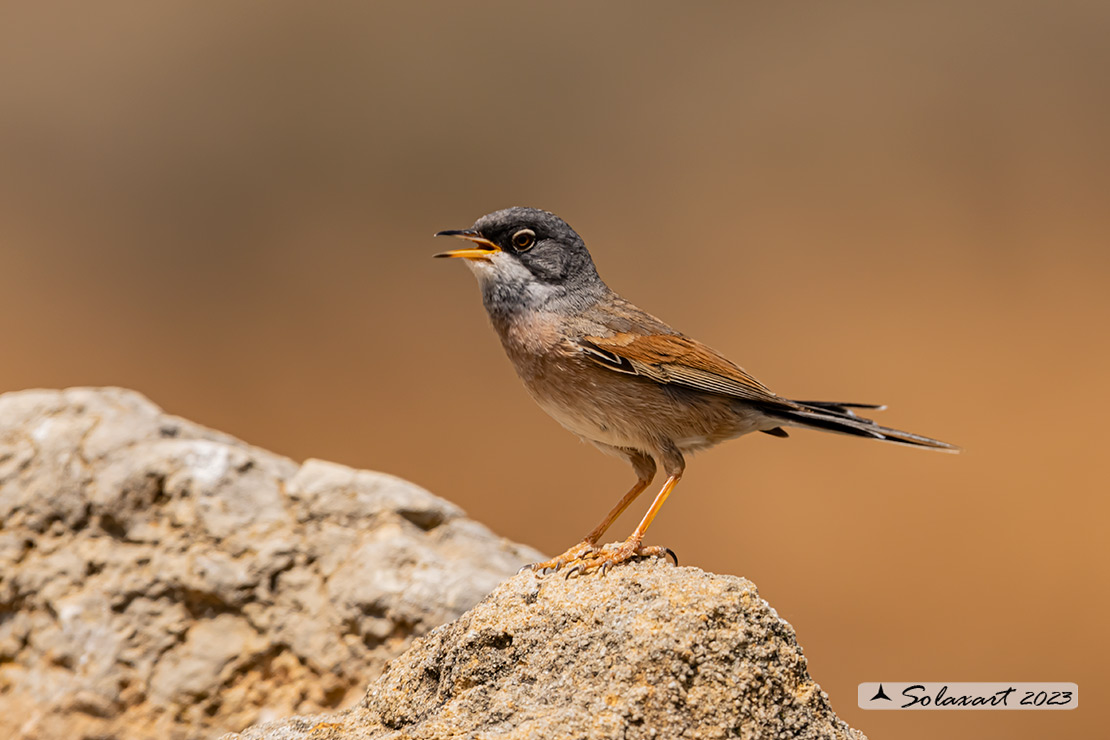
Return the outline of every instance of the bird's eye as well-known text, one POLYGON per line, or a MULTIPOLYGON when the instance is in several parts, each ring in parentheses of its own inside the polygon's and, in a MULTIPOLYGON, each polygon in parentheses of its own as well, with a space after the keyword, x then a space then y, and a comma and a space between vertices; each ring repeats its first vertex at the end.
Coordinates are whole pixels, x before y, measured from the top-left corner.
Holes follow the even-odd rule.
POLYGON ((527 251, 534 245, 535 239, 535 232, 530 229, 520 229, 512 235, 512 243, 514 248, 519 252, 527 251))

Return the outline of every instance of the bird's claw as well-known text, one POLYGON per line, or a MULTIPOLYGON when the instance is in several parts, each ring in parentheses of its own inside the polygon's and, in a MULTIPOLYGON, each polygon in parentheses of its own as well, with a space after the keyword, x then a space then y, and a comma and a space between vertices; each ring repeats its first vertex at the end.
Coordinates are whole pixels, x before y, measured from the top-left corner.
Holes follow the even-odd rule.
POLYGON ((565 567, 570 566, 592 557, 598 550, 597 546, 587 541, 583 541, 560 555, 547 561, 525 565, 519 572, 531 570, 541 577, 550 573, 557 573, 565 567))

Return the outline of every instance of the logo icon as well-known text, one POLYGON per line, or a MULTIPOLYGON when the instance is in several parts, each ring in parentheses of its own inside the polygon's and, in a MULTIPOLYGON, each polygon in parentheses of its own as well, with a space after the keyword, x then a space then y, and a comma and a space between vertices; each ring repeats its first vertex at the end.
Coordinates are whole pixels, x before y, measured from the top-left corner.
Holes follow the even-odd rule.
POLYGON ((871 697, 871 701, 882 699, 888 701, 893 701, 884 691, 882 683, 880 683, 878 690, 875 695, 871 697))

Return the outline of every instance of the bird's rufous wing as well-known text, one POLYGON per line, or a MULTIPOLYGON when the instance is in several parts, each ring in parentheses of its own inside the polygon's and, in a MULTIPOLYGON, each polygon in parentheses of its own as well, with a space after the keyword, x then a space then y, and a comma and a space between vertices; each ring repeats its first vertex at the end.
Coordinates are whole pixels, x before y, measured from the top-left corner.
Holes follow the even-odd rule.
POLYGON ((579 340, 579 345, 587 356, 596 363, 611 370, 641 376, 662 384, 673 384, 709 393, 719 394, 782 408, 798 408, 793 402, 778 396, 744 370, 705 345, 681 334, 643 334, 635 332, 617 332, 609 336, 588 336, 579 340))

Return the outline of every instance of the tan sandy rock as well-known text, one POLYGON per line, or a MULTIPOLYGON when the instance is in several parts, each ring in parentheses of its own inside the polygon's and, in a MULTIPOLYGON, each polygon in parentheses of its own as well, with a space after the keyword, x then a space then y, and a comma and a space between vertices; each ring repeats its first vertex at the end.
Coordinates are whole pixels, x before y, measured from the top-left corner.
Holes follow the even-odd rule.
POLYGON ((471 611, 420 639, 371 685, 361 705, 340 713, 291 718, 257 727, 224 740, 383 740, 459 738, 518 740, 537 738, 643 739, 656 738, 838 738, 862 740, 863 735, 836 718, 826 695, 812 679, 792 628, 760 597, 754 585, 741 578, 709 574, 694 568, 675 568, 661 562, 643 562, 613 569, 609 574, 570 579, 521 574, 501 586, 471 611))

